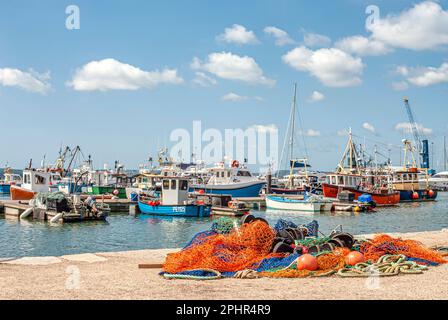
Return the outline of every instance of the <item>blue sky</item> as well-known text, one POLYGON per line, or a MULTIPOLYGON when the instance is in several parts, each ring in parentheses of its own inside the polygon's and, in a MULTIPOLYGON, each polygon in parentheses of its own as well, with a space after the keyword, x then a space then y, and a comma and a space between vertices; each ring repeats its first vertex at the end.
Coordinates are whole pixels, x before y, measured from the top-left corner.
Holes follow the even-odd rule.
POLYGON ((392 159, 397 165, 400 159, 398 146, 405 134, 399 124, 408 121, 401 98, 408 96, 417 119, 434 145, 436 167, 441 161, 442 136, 447 134, 446 110, 448 74, 447 56, 448 34, 448 1, 429 2, 397 0, 393 1, 266 1, 44 1, 28 1, 0 2, 0 104, 3 137, 0 141, 0 161, 21 168, 32 158, 38 163, 45 153, 50 160, 56 157, 60 144, 80 145, 85 154, 92 154, 96 166, 119 159, 129 168, 135 167, 164 145, 170 146, 169 135, 174 128, 190 129, 194 120, 201 120, 204 128, 247 128, 254 125, 277 126, 282 140, 289 115, 293 83, 298 82, 300 108, 309 156, 314 168, 333 169, 339 160, 347 137, 337 133, 350 128, 371 151, 376 141, 382 153, 387 154, 387 148, 379 143, 392 143, 392 159), (80 7, 80 30, 66 29, 66 7, 72 3, 80 7), (366 31, 366 7, 372 3, 380 9, 380 23, 366 31), (278 45, 272 33, 265 32, 265 27, 275 27, 287 33, 289 39, 278 45), (198 76, 207 83, 201 85, 196 81, 198 76), (314 91, 316 96, 320 101, 310 101, 314 91), (128 77, 137 69, 137 78, 128 77))

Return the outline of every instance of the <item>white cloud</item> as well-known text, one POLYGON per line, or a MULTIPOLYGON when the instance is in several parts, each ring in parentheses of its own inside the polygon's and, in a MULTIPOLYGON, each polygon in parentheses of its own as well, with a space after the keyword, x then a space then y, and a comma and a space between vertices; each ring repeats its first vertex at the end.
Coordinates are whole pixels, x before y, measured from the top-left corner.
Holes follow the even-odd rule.
POLYGON ((18 69, 8 68, 0 68, 0 85, 12 87, 18 87, 27 91, 36 93, 45 94, 51 89, 51 85, 47 82, 50 78, 50 74, 49 72, 42 74, 40 74, 30 69, 29 72, 25 72, 18 69))
POLYGON ((444 11, 440 4, 433 1, 425 1, 415 5, 411 8, 396 15, 391 15, 383 17, 374 23, 368 26, 368 30, 372 32, 372 37, 375 39, 393 47, 402 48, 413 50, 420 50, 435 49, 448 44, 448 11, 444 11))
POLYGON ((399 82, 403 84, 403 88, 408 88, 404 85, 409 86, 409 83, 421 87, 425 87, 442 83, 448 82, 448 63, 444 63, 437 67, 422 67, 410 68, 406 66, 398 66, 395 70, 396 73, 404 77, 406 81, 399 82))
POLYGON ((206 62, 203 62, 197 58, 194 58, 191 67, 196 70, 200 70, 208 72, 222 79, 242 81, 253 84, 262 84, 271 86, 275 85, 275 81, 265 77, 262 70, 253 58, 248 56, 240 56, 227 52, 222 52, 209 54, 206 62))
POLYGON ((249 99, 247 96, 243 96, 236 94, 232 92, 221 97, 221 100, 225 101, 229 101, 234 102, 243 101, 249 99))
POLYGON ((366 122, 362 124, 362 127, 366 130, 374 134, 376 134, 376 130, 374 126, 371 124, 367 122, 366 122))
POLYGON ((229 43, 244 44, 255 44, 259 42, 253 31, 249 31, 243 26, 238 24, 234 24, 231 28, 225 28, 224 34, 217 36, 217 40, 229 43))
POLYGON ((296 69, 302 71, 306 71, 320 80, 325 85, 331 87, 347 87, 359 85, 362 82, 361 77, 363 71, 364 65, 361 58, 356 58, 341 50, 335 48, 325 49, 321 49, 314 51, 302 46, 290 51, 282 57, 283 61, 296 69))
POLYGON ((165 69, 162 71, 145 71, 131 65, 123 63, 114 59, 105 59, 98 61, 91 61, 76 71, 72 81, 67 84, 76 91, 93 91, 97 90, 101 91, 116 90, 137 90, 141 88, 153 88, 160 84, 179 84, 183 82, 182 78, 178 76, 176 69, 165 69))
POLYGON ((265 125, 260 125, 256 124, 249 127, 249 129, 252 129, 258 132, 263 133, 274 133, 278 131, 278 130, 277 126, 273 124, 265 125))
POLYGON ((399 81, 401 82, 396 82, 392 83, 392 88, 396 91, 404 91, 408 89, 409 87, 408 83, 405 81, 399 81))
MULTIPOLYGON (((409 134, 413 132, 412 131, 411 126, 409 122, 400 122, 402 123, 398 123, 395 127, 396 130, 399 131, 409 134)), ((433 129, 424 127, 422 124, 417 124, 417 130, 422 134, 426 135, 430 135, 433 133, 433 129)))
POLYGON ((313 33, 311 33, 305 32, 303 42, 305 46, 312 47, 326 47, 330 46, 332 42, 330 38, 324 35, 313 33))
POLYGON ((317 137, 321 136, 321 135, 320 131, 312 129, 309 129, 304 132, 300 132, 305 136, 310 137, 317 137))
POLYGON ((361 36, 350 36, 352 37, 347 37, 340 40, 334 46, 348 53, 349 53, 361 56, 377 56, 386 54, 391 52, 392 50, 383 43, 377 40, 361 36))
POLYGON ((259 96, 256 96, 252 97, 239 95, 235 93, 231 92, 221 97, 221 100, 225 101, 236 102, 243 101, 251 99, 261 102, 265 100, 261 97, 259 96))
POLYGON ((217 80, 209 76, 202 72, 197 72, 195 73, 195 77, 193 80, 194 83, 201 86, 206 87, 208 87, 212 85, 216 85, 217 84, 217 80))
POLYGON ((448 63, 443 63, 439 68, 431 67, 425 67, 421 68, 413 69, 410 76, 407 80, 411 83, 416 86, 424 87, 441 83, 448 82, 448 63))
POLYGON ((275 39, 275 44, 278 46, 282 46, 295 43, 294 42, 294 40, 290 38, 289 34, 283 30, 273 26, 268 26, 264 28, 264 32, 274 37, 275 39))
POLYGON ((309 100, 311 102, 317 102, 321 101, 325 99, 325 95, 318 91, 313 91, 313 92, 310 97, 309 100))

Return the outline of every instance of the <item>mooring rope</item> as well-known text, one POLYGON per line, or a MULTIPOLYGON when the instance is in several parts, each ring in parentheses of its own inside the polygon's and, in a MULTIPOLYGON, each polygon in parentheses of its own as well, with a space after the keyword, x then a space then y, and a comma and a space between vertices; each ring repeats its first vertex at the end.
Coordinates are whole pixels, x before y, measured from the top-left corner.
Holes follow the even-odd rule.
POLYGON ((193 270, 183 271, 186 273, 182 273, 174 274, 164 273, 162 276, 167 279, 175 279, 196 280, 213 280, 222 278, 222 274, 218 271, 211 269, 197 269, 193 270), (185 274, 188 272, 198 272, 211 273, 215 275, 206 276, 204 276, 189 274, 185 274))
POLYGON ((383 255, 377 262, 372 264, 366 263, 357 263, 354 267, 350 268, 346 268, 340 269, 337 273, 338 276, 343 277, 360 277, 383 276, 393 276, 397 275, 401 273, 408 274, 419 274, 423 273, 423 271, 428 269, 426 266, 420 265, 413 261, 407 261, 406 256, 402 255, 383 255))

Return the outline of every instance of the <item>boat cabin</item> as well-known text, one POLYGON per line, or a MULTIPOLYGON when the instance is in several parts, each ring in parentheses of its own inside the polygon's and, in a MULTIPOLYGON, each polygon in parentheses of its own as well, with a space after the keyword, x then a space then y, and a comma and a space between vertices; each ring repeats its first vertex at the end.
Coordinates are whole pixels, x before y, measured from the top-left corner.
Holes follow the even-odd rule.
POLYGON ((330 174, 326 176, 326 183, 337 186, 354 188, 355 189, 359 188, 362 185, 363 181, 363 177, 359 175, 351 174, 330 174))
POLYGON ((8 173, 4 173, 4 178, 1 182, 6 184, 15 185, 20 185, 22 182, 22 177, 18 174, 8 173))
POLYGON ((183 205, 187 202, 188 198, 188 193, 189 183, 187 179, 176 177, 166 177, 162 179, 162 197, 161 201, 162 205, 172 205, 174 206, 179 205, 183 205))
POLYGON ((208 183, 213 184, 224 184, 231 183, 237 181, 253 180, 254 178, 250 172, 250 171, 244 168, 234 168, 216 167, 209 170, 210 178, 208 183))
MULTIPOLYGON (((418 171, 419 170, 403 170, 401 171, 397 171, 393 173, 393 182, 392 182, 394 190, 418 190, 422 188, 420 175, 418 171)), ((425 186, 422 187, 425 188, 425 186)))
POLYGON ((26 189, 36 192, 49 192, 51 186, 59 184, 62 180, 61 175, 57 172, 52 172, 32 170, 23 170, 23 182, 21 186, 26 189))

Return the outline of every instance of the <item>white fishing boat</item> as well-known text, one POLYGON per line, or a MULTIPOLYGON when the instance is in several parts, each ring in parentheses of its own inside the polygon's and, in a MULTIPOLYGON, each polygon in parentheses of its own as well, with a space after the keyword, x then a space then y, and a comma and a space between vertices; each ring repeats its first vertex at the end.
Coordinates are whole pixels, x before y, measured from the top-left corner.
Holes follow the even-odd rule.
POLYGON ((266 184, 266 180, 253 176, 245 165, 240 165, 238 161, 233 160, 230 166, 226 168, 224 161, 220 163, 215 167, 208 169, 208 174, 210 177, 205 184, 193 184, 191 189, 195 191, 203 190, 206 194, 220 194, 229 195, 235 198, 239 198, 258 197, 262 188, 266 184))
POLYGON ((426 182, 428 183, 430 188, 433 189, 437 190, 444 191, 448 190, 448 171, 444 171, 436 174, 432 176, 427 179, 425 178, 419 180, 422 182, 426 182))
POLYGON ((310 196, 302 196, 268 195, 266 198, 266 204, 267 208, 272 209, 288 211, 320 212, 327 212, 332 210, 332 201, 323 197, 314 195, 310 196))

